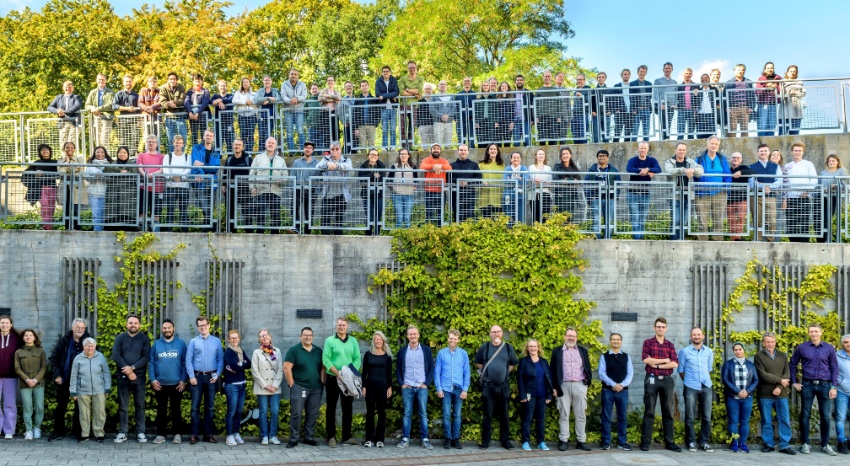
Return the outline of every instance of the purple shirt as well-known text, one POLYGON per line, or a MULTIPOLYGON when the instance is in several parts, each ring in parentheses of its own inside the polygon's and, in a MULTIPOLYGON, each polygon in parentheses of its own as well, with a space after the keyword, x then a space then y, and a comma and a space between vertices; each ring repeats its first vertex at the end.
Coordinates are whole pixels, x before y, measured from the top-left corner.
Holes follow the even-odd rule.
POLYGON ((838 386, 838 365, 835 348, 826 342, 822 342, 816 346, 810 341, 807 341, 798 346, 791 357, 790 364, 791 383, 801 383, 802 381, 797 379, 797 365, 802 363, 802 378, 809 379, 831 381, 833 386, 838 386))

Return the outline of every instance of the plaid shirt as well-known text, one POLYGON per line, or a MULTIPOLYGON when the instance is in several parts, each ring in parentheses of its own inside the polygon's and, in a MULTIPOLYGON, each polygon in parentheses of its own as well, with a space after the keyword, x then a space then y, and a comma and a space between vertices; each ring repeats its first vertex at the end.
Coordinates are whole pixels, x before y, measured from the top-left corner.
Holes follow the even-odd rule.
MULTIPOLYGON (((672 362, 678 362, 678 358, 674 344, 670 341, 665 339, 663 343, 659 343, 655 337, 643 341, 642 354, 642 359, 650 358, 661 359, 665 359, 669 358, 672 362)), ((674 369, 658 369, 654 366, 646 365, 646 373, 658 376, 667 376, 672 375, 674 369)))
POLYGON ((743 364, 739 363, 736 358, 734 361, 734 381, 735 385, 739 392, 746 389, 748 384, 748 371, 745 363, 743 364))

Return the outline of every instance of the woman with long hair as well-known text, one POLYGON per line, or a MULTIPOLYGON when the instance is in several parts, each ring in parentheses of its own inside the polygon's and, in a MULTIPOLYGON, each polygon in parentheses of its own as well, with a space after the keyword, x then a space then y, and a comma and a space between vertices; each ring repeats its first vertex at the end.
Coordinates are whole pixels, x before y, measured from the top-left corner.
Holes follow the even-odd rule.
POLYGON ((410 152, 405 148, 399 149, 397 161, 392 165, 390 175, 392 182, 391 186, 392 190, 392 201, 396 216, 395 228, 410 228, 411 224, 411 215, 416 187, 414 180, 418 177, 417 168, 416 164, 410 160, 410 152))
POLYGON ((374 446, 381 449, 384 445, 387 400, 392 396, 393 364, 392 350, 388 347, 386 336, 380 331, 376 331, 373 335, 370 348, 364 355, 362 364, 363 386, 362 391, 366 404, 365 447, 369 448, 374 446), (377 415, 377 424, 374 423, 377 415))
POLYGON ((557 395, 548 362, 541 346, 537 340, 531 339, 526 342, 518 367, 517 374, 521 413, 521 424, 522 450, 531 451, 531 422, 535 421, 535 442, 539 450, 550 450, 544 441, 545 429, 545 414, 546 408, 557 395))
MULTIPOLYGON (((554 196, 556 210, 559 212, 568 212, 572 215, 570 221, 577 224, 577 214, 583 211, 581 203, 582 192, 577 185, 571 186, 567 183, 561 183, 555 190, 554 196)), ((582 178, 578 174, 580 170, 573 157, 571 149, 563 146, 559 151, 559 162, 553 166, 553 179, 556 181, 577 181, 582 178)))
POLYGON ((90 165, 84 169, 84 180, 87 188, 89 203, 92 213, 92 223, 94 231, 103 231, 105 199, 107 188, 107 180, 102 176, 105 166, 113 162, 105 147, 101 146, 97 146, 94 151, 92 157, 86 162, 90 165))
POLYGON ((382 218, 383 210, 383 202, 382 179, 385 174, 382 170, 386 168, 382 161, 379 160, 379 151, 374 148, 368 151, 367 159, 362 163, 358 172, 357 176, 363 178, 369 178, 367 190, 362 197, 363 207, 367 214, 369 225, 366 234, 370 236, 379 234, 380 230, 379 224, 382 218))
POLYGON ((730 449, 734 452, 742 451, 746 453, 750 452, 747 443, 749 432, 750 418, 752 411, 753 393, 757 386, 759 381, 754 363, 746 359, 745 351, 742 343, 734 343, 733 348, 734 357, 724 362, 721 372, 726 399, 727 415, 729 433, 732 439, 730 449))
POLYGON ((251 368, 251 361, 244 353, 239 345, 241 337, 237 329, 228 330, 227 345, 223 358, 224 362, 223 381, 227 407, 225 419, 226 435, 226 444, 231 447, 243 443, 240 435, 241 415, 245 399, 247 379, 245 372, 251 368))
POLYGON ((41 428, 44 415, 44 381, 47 371, 47 358, 40 339, 36 331, 29 328, 20 333, 23 341, 23 346, 15 352, 14 368, 19 378, 18 384, 23 408, 23 418, 25 426, 25 440, 39 439, 41 435, 41 428))
POLYGON ((66 230, 73 230, 76 224, 75 219, 79 218, 80 206, 88 203, 85 190, 77 183, 76 174, 84 171, 84 167, 74 166, 70 166, 73 164, 81 164, 85 163, 84 156, 76 154, 76 146, 74 142, 69 141, 64 143, 61 154, 57 160, 59 172, 65 172, 67 177, 65 181, 63 205, 65 212, 65 226, 66 230))
POLYGON ((277 446, 281 443, 277 437, 280 399, 281 392, 280 388, 284 376, 282 351, 273 345, 270 333, 267 329, 261 329, 258 333, 258 340, 260 347, 253 351, 251 366, 251 371, 254 381, 253 392, 257 399, 260 412, 259 422, 261 445, 268 445, 270 441, 277 446))
POLYGON ((58 194, 57 187, 58 174, 57 160, 52 158, 52 148, 46 144, 40 144, 37 149, 39 157, 28 166, 21 178, 22 184, 27 188, 26 199, 31 205, 39 203, 43 229, 52 231, 58 194))
POLYGON ((543 222, 551 210, 551 197, 549 185, 552 180, 551 168, 546 163, 546 154, 544 149, 538 149, 535 155, 535 162, 527 167, 534 187, 534 196, 532 199, 532 217, 534 222, 543 222))
POLYGON ((478 196, 478 208, 482 217, 487 218, 494 218, 502 213, 502 183, 505 167, 498 144, 492 143, 487 145, 484 156, 479 163, 479 167, 482 172, 482 182, 483 186, 478 196))
POLYGON ((804 99, 806 92, 803 82, 798 80, 798 67, 795 65, 789 65, 781 83, 782 89, 782 105, 780 134, 795 135, 799 135, 806 103, 804 99))
POLYGON ((7 439, 12 439, 14 434, 17 415, 16 397, 19 377, 15 370, 15 353, 20 347, 22 342, 18 333, 15 329, 11 317, 3 314, 0 318, 0 396, 3 402, 1 429, 7 439))
MULTIPOLYGON (((837 213, 839 190, 839 183, 837 179, 831 179, 838 177, 847 177, 847 172, 838 156, 834 154, 830 154, 826 160, 825 169, 820 172, 820 177, 819 182, 823 187, 825 194, 827 203, 823 207, 824 211, 823 218, 823 233, 818 237, 818 242, 826 242, 828 237, 833 218, 837 213)), ((840 223, 840 216, 838 220, 840 223)))
POLYGON ((237 118, 240 133, 240 137, 244 143, 244 151, 249 152, 254 152, 254 136, 257 123, 257 110, 253 100, 254 96, 254 92, 252 88, 250 79, 243 77, 240 82, 239 89, 234 93, 232 101, 237 118))

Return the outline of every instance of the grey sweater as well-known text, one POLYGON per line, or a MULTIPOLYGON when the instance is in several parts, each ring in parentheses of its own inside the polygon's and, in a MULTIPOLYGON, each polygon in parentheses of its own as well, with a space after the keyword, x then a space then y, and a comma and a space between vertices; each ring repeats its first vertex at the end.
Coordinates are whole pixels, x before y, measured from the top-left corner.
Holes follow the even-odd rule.
POLYGON ((101 352, 95 351, 94 355, 90 358, 86 357, 84 353, 77 355, 72 364, 71 377, 69 386, 70 396, 95 395, 104 394, 110 391, 112 382, 110 371, 106 359, 101 352))

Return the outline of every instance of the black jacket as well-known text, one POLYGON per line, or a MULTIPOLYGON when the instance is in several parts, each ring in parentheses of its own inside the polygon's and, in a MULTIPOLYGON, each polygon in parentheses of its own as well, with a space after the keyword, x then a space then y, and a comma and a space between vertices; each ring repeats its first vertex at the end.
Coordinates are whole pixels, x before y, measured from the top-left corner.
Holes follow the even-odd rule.
POLYGON ((70 345, 73 340, 73 331, 69 330, 66 334, 60 337, 53 349, 49 360, 53 375, 53 378, 60 377, 63 379, 63 384, 69 383, 71 371, 72 363, 75 357, 82 352, 83 348, 82 343, 85 339, 91 337, 87 329, 79 341, 75 343, 74 347, 69 354, 70 345))
MULTIPOLYGON (((551 373, 555 383, 555 388, 559 397, 563 396, 563 392, 561 388, 561 383, 563 380, 563 346, 553 349, 550 364, 551 373)), ((584 383, 587 387, 590 385, 592 378, 592 373, 589 358, 588 350, 582 346, 577 346, 582 360, 582 369, 584 377, 584 383)))
MULTIPOLYGON (((520 359, 517 373, 519 394, 521 400, 527 399, 529 394, 533 393, 536 389, 536 375, 534 366, 529 355, 520 359)), ((538 359, 544 370, 546 400, 552 400, 552 392, 555 387, 549 365, 545 358, 538 359)))

